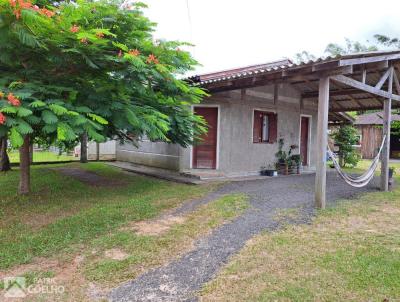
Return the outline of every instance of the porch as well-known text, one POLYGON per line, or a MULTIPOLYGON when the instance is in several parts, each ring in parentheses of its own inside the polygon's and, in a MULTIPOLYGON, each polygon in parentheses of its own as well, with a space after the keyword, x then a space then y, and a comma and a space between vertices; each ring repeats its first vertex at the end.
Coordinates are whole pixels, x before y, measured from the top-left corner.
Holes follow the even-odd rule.
POLYGON ((278 101, 278 84, 287 83, 301 94, 300 105, 300 112, 302 112, 307 104, 315 104, 318 109, 317 119, 316 152, 315 203, 317 207, 324 208, 326 203, 326 155, 328 139, 328 119, 330 115, 336 115, 343 112, 354 111, 384 109, 383 133, 386 138, 381 157, 381 190, 388 191, 391 109, 400 107, 400 84, 397 74, 400 62, 400 51, 393 51, 360 53, 335 57, 322 58, 312 61, 295 64, 291 62, 277 62, 268 66, 262 65, 194 77, 190 80, 214 93, 232 91, 239 91, 245 100, 249 90, 255 87, 270 85, 274 85, 273 101, 278 101))

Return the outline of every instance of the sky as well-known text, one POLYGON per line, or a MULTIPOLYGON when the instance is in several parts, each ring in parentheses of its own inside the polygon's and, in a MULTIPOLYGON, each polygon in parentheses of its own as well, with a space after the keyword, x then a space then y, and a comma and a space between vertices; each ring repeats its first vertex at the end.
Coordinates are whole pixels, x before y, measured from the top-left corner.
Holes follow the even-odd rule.
POLYGON ((362 42, 372 39, 373 35, 378 33, 400 38, 400 0, 394 0, 329 0, 248 0, 244 1, 232 0, 141 0, 149 6, 144 12, 152 21, 158 23, 155 34, 155 38, 186 41, 196 45, 189 49, 195 58, 202 64, 194 73, 198 74, 254 64, 264 63, 286 57, 293 58, 295 54, 304 50, 318 56, 323 55, 327 44, 332 42, 343 44, 345 38, 362 42))

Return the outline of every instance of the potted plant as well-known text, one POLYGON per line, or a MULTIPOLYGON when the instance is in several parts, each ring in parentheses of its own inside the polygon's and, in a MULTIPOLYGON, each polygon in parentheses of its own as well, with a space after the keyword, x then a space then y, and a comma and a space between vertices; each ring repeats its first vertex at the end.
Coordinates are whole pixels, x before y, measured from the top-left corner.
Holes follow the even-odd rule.
POLYGON ((280 138, 278 142, 278 152, 275 153, 277 160, 276 168, 281 174, 288 175, 288 166, 287 164, 288 156, 287 152, 283 150, 284 143, 284 139, 282 138, 280 138))
POLYGON ((291 156, 292 164, 294 166, 292 166, 296 171, 297 174, 300 174, 301 162, 301 158, 300 154, 295 154, 291 156))
POLYGON ((267 166, 269 167, 263 166, 261 168, 260 174, 264 176, 270 176, 272 177, 277 176, 277 172, 276 169, 274 169, 271 165, 267 166))
POLYGON ((396 169, 393 167, 389 167, 389 185, 392 185, 393 183, 393 175, 397 174, 396 173, 396 169))
POLYGON ((278 160, 277 165, 276 163, 277 169, 277 170, 281 172, 281 174, 288 175, 289 175, 289 168, 291 168, 293 163, 292 156, 292 151, 298 148, 298 146, 296 145, 292 145, 290 146, 288 151, 284 151, 283 149, 284 143, 284 139, 280 138, 278 142, 278 151, 275 155, 278 160))

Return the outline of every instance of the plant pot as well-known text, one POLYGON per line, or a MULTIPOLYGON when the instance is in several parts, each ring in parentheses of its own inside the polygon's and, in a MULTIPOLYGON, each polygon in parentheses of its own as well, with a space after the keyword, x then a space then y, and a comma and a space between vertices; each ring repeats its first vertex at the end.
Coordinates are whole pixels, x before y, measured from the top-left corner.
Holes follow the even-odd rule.
POLYGON ((275 170, 261 170, 260 173, 263 176, 268 176, 272 177, 277 176, 277 171, 275 170))
POLYGON ((285 163, 277 163, 276 165, 276 169, 278 172, 278 174, 283 175, 288 175, 289 173, 289 168, 287 164, 285 163))

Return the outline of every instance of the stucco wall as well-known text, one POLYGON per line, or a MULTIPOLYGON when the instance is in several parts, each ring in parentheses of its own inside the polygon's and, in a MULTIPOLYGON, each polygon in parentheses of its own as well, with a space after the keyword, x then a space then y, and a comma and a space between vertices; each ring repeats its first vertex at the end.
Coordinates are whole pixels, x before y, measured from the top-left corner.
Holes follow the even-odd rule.
MULTIPOLYGON (((218 169, 230 176, 258 174, 261 166, 274 165, 276 161, 275 154, 278 150, 278 144, 261 144, 252 142, 253 124, 253 111, 256 109, 260 110, 273 111, 278 114, 278 139, 283 137, 285 144, 283 149, 287 150, 291 144, 299 145, 300 131, 300 114, 311 115, 311 135, 309 159, 311 168, 315 167, 315 141, 317 125, 316 107, 315 104, 304 104, 302 110, 300 110, 300 94, 288 85, 280 85, 279 90, 279 97, 275 105, 273 98, 273 86, 258 87, 257 89, 247 90, 244 97, 240 91, 234 91, 227 93, 216 94, 204 101, 202 105, 219 106, 220 121, 219 128, 219 148, 217 157, 218 169)), ((182 149, 181 166, 181 170, 190 169, 191 154, 191 149, 182 149)), ((298 149, 293 153, 299 153, 298 149)))
POLYGON ((147 140, 143 140, 138 147, 137 147, 130 143, 122 144, 117 144, 116 150, 116 154, 117 160, 123 161, 127 161, 139 164, 157 167, 174 170, 179 170, 179 146, 162 142, 151 142, 147 140))
MULTIPOLYGON (((278 144, 256 144, 252 142, 253 124, 253 109, 277 112, 278 116, 278 139, 283 138, 285 142, 284 148, 287 150, 291 144, 300 145, 300 114, 311 116, 311 130, 309 160, 311 170, 315 165, 315 142, 317 127, 317 108, 315 103, 307 101, 300 104, 300 93, 288 84, 283 84, 278 86, 279 98, 274 103, 274 87, 270 85, 246 90, 245 94, 239 90, 215 94, 206 100, 199 106, 219 106, 218 146, 217 155, 217 169, 229 176, 258 174, 261 166, 274 165, 276 161, 275 154, 278 150, 278 144)), ((174 145, 159 142, 153 143, 144 140, 138 148, 129 144, 117 145, 117 160, 128 161, 146 165, 184 171, 191 169, 192 148, 184 148, 174 145)), ((293 152, 299 154, 299 148, 293 152)))
MULTIPOLYGON (((100 160, 115 160, 116 158, 116 144, 117 144, 115 140, 111 140, 104 143, 100 143, 99 146, 99 156, 100 160)), ((95 160, 97 156, 97 146, 96 142, 89 142, 88 145, 88 159, 91 160, 95 160)))

